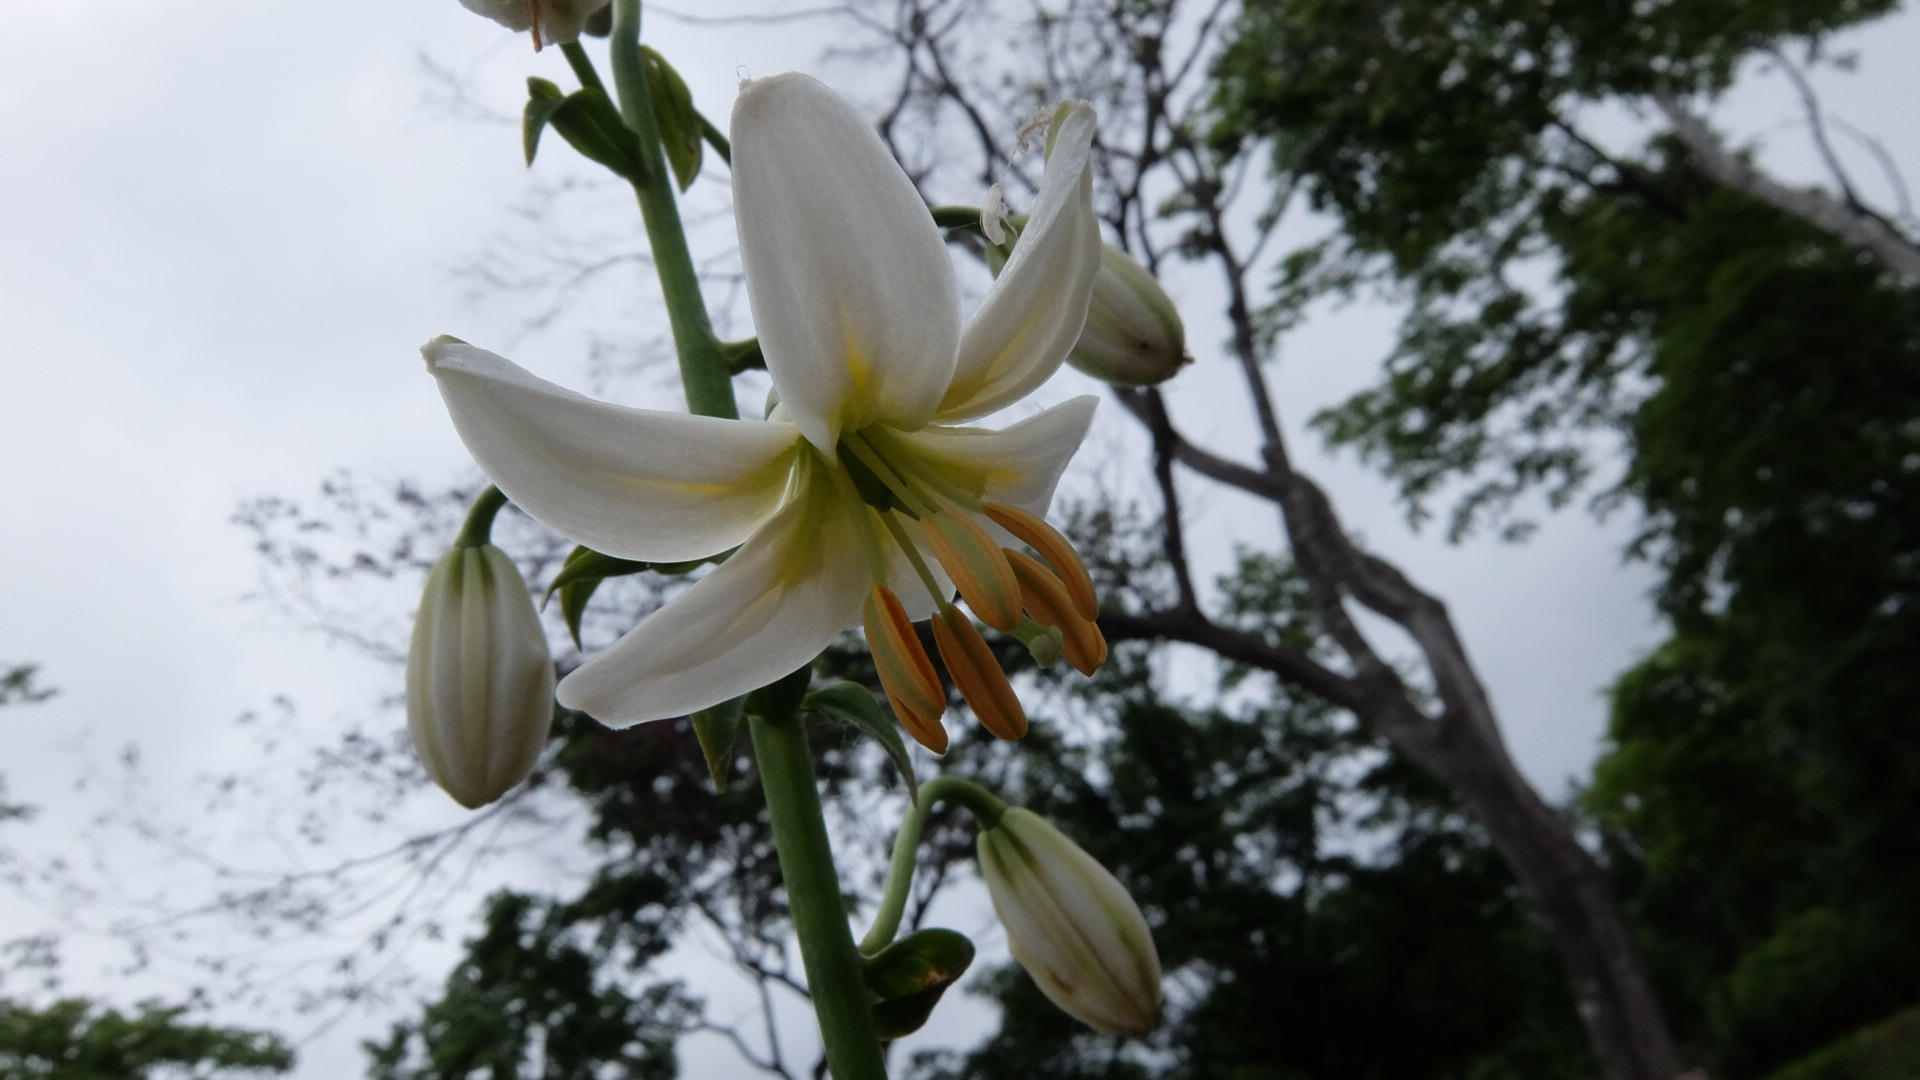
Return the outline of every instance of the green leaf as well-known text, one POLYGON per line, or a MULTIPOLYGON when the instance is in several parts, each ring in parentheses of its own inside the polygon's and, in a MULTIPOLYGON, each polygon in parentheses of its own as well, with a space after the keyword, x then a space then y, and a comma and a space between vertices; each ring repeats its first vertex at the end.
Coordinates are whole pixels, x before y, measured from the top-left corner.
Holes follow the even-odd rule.
POLYGON ((746 699, 742 695, 690 715, 693 727, 702 749, 716 792, 723 792, 734 760, 734 749, 746 699))
POLYGON ((584 546, 576 546, 568 555, 562 567, 549 584, 546 597, 550 598, 554 593, 575 582, 630 575, 655 568, 655 564, 610 556, 584 546))
POLYGON ((880 743, 899 771, 911 797, 917 804, 918 786, 911 759, 899 727, 866 687, 850 681, 841 681, 808 694, 804 702, 807 709, 855 727, 873 737, 880 743))
POLYGON ((567 96, 552 112, 548 122, 581 154, 635 183, 645 182, 647 171, 637 136, 625 123, 607 94, 599 88, 588 87, 567 96))
POLYGON ((880 1037, 884 1040, 898 1039, 921 1028, 948 987, 958 980, 970 965, 976 950, 970 939, 951 929, 929 928, 910 934, 863 961, 863 978, 869 990, 877 996, 872 1009, 880 1037))
POLYGON ((523 114, 523 148, 527 164, 531 166, 534 161, 541 135, 555 113, 564 102, 566 96, 559 86, 547 80, 531 76, 528 80, 529 98, 523 114))
POLYGON ((702 166, 704 121, 694 107, 690 92, 683 80, 661 55, 651 48, 642 46, 650 99, 657 126, 669 164, 680 190, 685 191, 697 177, 702 166))
POLYGON ((560 596, 562 613, 576 647, 580 647, 580 625, 588 603, 602 581, 608 578, 628 575, 654 568, 650 563, 616 558, 583 546, 577 546, 569 554, 562 567, 549 584, 542 602, 551 600, 556 593, 560 596))

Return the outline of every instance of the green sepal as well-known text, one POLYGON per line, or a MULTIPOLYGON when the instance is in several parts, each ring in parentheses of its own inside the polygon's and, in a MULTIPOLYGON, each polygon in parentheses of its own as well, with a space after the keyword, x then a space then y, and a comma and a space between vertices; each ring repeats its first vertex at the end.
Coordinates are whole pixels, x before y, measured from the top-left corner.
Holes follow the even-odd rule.
POLYGON ((746 700, 745 695, 724 701, 710 708, 693 712, 690 717, 694 731, 702 749, 716 793, 723 792, 735 757, 734 750, 746 700))
POLYGON ((559 86, 548 80, 531 76, 528 80, 529 98, 523 113, 522 135, 524 156, 529 167, 534 162, 542 133, 556 112, 565 101, 566 96, 559 86))
POLYGON ((892 1041, 921 1029, 944 992, 969 968, 976 949, 967 937, 950 929, 930 928, 910 934, 863 961, 863 980, 876 999, 871 1007, 880 1039, 892 1041))
POLYGON ((808 710, 850 725, 866 733, 879 742, 900 773, 911 798, 917 805, 919 789, 911 758, 897 723, 885 712, 866 687, 850 681, 841 681, 812 692, 805 697, 804 706, 808 710))
POLYGON ((657 51, 642 45, 650 100, 657 127, 670 168, 681 192, 689 188, 701 170, 703 150, 703 119, 694 107, 689 89, 679 75, 657 51))

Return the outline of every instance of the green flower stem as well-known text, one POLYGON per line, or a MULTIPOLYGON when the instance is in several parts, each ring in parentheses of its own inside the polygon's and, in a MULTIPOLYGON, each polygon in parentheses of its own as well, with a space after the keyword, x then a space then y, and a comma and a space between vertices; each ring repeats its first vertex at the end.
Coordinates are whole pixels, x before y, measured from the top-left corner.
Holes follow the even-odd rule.
POLYGON ((498 513, 508 502, 507 496, 496 486, 489 485, 476 499, 469 511, 454 546, 459 547, 478 547, 490 543, 491 527, 498 513))
POLYGON ((684 390, 692 413, 738 419, 730 374, 711 324, 678 209, 672 178, 651 105, 645 62, 639 43, 641 0, 614 0, 614 22, 610 43, 614 81, 622 114, 639 139, 648 179, 635 187, 672 327, 684 390))
POLYGON ((750 731, 773 826, 775 843, 829 1070, 834 1080, 886 1080, 885 1064, 858 953, 855 949, 818 794, 811 750, 798 715, 781 717, 751 716, 750 731))
POLYGON ((946 799, 958 800, 972 812, 983 830, 994 827, 1007 808, 1005 803, 976 783, 956 776, 940 776, 920 786, 920 799, 910 809, 900 828, 893 851, 884 895, 873 926, 859 946, 861 954, 874 955, 891 943, 898 932, 910 891, 917 849, 927 816, 936 804, 946 799))
MULTIPOLYGON (((829 1071, 836 1080, 886 1080, 885 1060, 850 928, 818 792, 811 752, 799 717, 790 706, 783 715, 750 715, 749 724, 781 869, 829 1071)), ((673 330, 684 390, 691 413, 737 419, 728 357, 713 332, 686 239, 649 94, 644 57, 639 44, 641 0, 614 0, 610 47, 618 104, 627 123, 639 139, 648 179, 634 184, 673 330)), ((566 56, 585 86, 601 85, 584 51, 570 46, 566 56)))

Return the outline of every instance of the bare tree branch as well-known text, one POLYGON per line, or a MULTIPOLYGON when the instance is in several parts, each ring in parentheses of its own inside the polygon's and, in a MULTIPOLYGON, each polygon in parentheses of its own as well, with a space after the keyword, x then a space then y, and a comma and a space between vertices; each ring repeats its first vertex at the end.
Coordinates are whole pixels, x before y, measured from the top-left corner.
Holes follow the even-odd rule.
POLYGON ((1909 283, 1920 283, 1920 246, 1893 231, 1875 215, 1850 207, 1819 189, 1793 189, 1762 173, 1730 150, 1702 119, 1689 111, 1677 95, 1669 91, 1656 94, 1654 98, 1701 169, 1714 180, 1792 215, 1874 256, 1909 283))

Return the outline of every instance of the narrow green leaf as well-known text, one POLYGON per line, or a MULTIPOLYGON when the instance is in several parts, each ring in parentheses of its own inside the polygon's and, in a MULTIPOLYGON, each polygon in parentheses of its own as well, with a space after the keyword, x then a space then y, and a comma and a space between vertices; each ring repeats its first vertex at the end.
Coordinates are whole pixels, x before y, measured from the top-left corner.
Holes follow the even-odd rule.
POLYGON ((716 792, 723 792, 735 758, 734 749, 746 699, 743 695, 693 713, 690 718, 708 767, 716 792))
POLYGON ((607 555, 584 546, 576 546, 568 555, 562 567, 549 584, 546 596, 549 600, 554 593, 575 582, 630 575, 653 568, 653 564, 642 561, 623 559, 607 555))
POLYGON ((882 746, 900 773, 912 799, 917 803, 918 785, 911 758, 897 724, 878 702, 867 688, 851 681, 842 681, 809 693, 804 702, 805 708, 857 728, 875 738, 882 746))
POLYGON ((625 124, 611 100, 603 90, 589 86, 570 95, 552 112, 549 122, 579 153, 635 183, 645 182, 646 169, 637 136, 625 124))
POLYGON ((649 47, 642 46, 649 94, 657 126, 669 164, 680 190, 688 189, 700 172, 703 152, 703 119, 694 107, 690 92, 683 80, 661 55, 649 47))
POLYGON ((558 591, 563 617, 576 648, 584 648, 581 639, 581 622, 589 602, 604 578, 579 579, 561 586, 558 591))
POLYGON ((951 929, 926 928, 900 939, 863 962, 863 978, 869 990, 878 998, 871 1007, 881 1039, 896 1040, 921 1028, 946 990, 965 973, 976 953, 971 940, 951 929))
POLYGON ((526 162, 530 167, 534 160, 542 133, 554 114, 565 100, 566 95, 557 85, 547 80, 531 76, 528 80, 529 98, 523 114, 523 146, 526 162))

